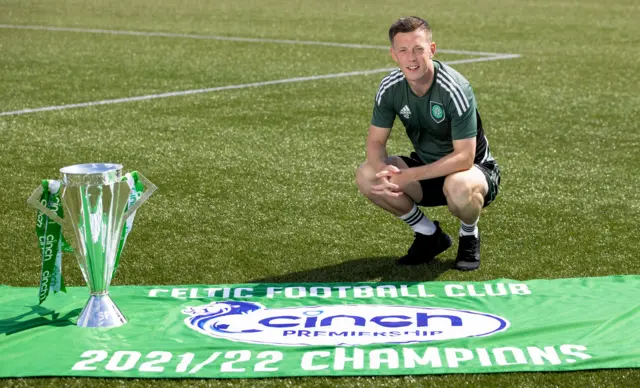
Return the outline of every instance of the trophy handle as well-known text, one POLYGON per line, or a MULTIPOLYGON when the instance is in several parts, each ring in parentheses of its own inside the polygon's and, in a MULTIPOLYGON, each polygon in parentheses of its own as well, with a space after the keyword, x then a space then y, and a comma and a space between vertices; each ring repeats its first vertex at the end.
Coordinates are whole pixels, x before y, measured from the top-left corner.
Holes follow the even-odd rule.
POLYGON ((64 220, 55 213, 49 209, 45 206, 41 204, 40 199, 44 190, 42 186, 38 186, 31 196, 27 199, 27 203, 33 206, 38 210, 46 215, 51 219, 62 226, 66 225, 65 224, 64 220))
POLYGON ((124 217, 124 221, 126 221, 148 198, 156 191, 157 187, 139 172, 138 173, 139 181, 143 183, 145 187, 145 190, 139 199, 135 201, 135 203, 125 212, 124 217))

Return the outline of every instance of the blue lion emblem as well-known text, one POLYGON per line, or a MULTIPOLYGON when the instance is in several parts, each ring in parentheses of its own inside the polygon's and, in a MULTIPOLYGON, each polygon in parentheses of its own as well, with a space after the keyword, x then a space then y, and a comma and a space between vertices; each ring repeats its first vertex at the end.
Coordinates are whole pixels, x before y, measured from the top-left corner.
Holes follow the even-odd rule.
POLYGON ((254 333, 263 331, 258 329, 252 329, 232 330, 231 324, 229 324, 230 318, 236 318, 253 312, 257 310, 265 309, 265 307, 257 303, 234 301, 227 301, 223 302, 213 302, 209 304, 195 307, 188 307, 181 312, 191 316, 185 319, 185 323, 191 327, 205 331, 212 331, 224 333, 254 333))

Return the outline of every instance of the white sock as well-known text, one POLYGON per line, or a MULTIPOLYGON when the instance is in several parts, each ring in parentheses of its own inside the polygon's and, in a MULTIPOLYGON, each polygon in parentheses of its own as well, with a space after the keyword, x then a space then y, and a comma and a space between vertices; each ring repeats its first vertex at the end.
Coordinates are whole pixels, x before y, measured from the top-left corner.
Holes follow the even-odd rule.
POLYGON ((465 223, 461 221, 461 223, 459 235, 462 236, 473 236, 477 238, 478 236, 478 230, 477 226, 478 220, 477 218, 476 221, 472 224, 465 224, 465 223))
POLYGON ((437 229, 435 224, 427 217, 423 214, 421 210, 414 204, 412 210, 405 215, 398 217, 409 225, 410 225, 414 232, 426 235, 430 235, 434 234, 437 229))

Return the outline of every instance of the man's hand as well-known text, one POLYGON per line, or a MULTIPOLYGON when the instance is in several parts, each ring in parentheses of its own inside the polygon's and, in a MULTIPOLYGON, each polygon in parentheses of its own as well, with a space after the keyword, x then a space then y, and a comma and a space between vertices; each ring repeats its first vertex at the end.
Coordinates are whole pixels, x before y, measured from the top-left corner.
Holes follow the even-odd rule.
POLYGON ((394 181, 399 175, 402 175, 402 171, 397 167, 393 165, 384 165, 376 175, 380 179, 380 183, 376 185, 372 186, 372 193, 378 195, 387 195, 393 197, 398 197, 403 194, 402 190, 403 186, 394 181))
POLYGON ((372 193, 380 195, 386 195, 397 198, 404 194, 405 189, 407 185, 415 180, 412 168, 404 169, 400 169, 393 165, 385 165, 375 176, 381 179, 381 183, 372 187, 372 193))

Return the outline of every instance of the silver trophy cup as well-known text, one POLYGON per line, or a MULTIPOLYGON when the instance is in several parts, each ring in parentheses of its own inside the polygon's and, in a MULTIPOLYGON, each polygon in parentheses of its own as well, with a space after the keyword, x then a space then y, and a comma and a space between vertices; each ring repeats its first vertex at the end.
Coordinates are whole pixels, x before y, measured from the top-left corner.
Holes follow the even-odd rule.
POLYGON ((142 175, 138 173, 139 180, 145 185, 145 192, 125 211, 131 191, 127 182, 122 180, 122 164, 92 163, 65 167, 60 170, 62 177, 60 193, 64 211, 64 220, 39 202, 43 191, 42 186, 35 190, 27 202, 35 207, 63 227, 63 235, 73 248, 84 278, 90 290, 90 298, 78 318, 77 325, 81 327, 114 327, 123 325, 128 321, 108 295, 108 289, 114 273, 117 253, 125 221, 134 214, 138 207, 142 205, 157 188, 142 175))

